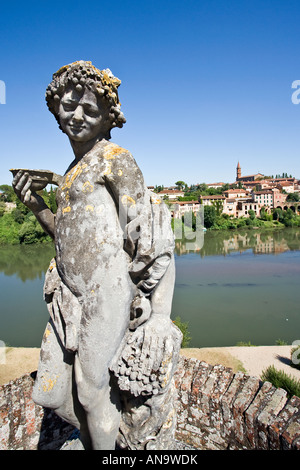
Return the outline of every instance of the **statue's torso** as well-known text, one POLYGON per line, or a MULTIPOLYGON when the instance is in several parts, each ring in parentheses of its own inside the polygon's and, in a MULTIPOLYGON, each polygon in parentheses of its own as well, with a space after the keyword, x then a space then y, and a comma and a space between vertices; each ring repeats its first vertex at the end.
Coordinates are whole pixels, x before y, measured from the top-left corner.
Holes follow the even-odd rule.
POLYGON ((113 265, 117 262, 120 274, 124 274, 127 270, 128 264, 128 256, 123 249, 124 238, 123 231, 120 225, 117 206, 109 188, 105 182, 105 175, 110 170, 109 161, 104 159, 100 148, 95 152, 91 152, 82 158, 65 176, 57 192, 57 203, 58 207, 55 225, 55 240, 58 269, 64 280, 73 290, 77 288, 92 288, 96 278, 98 283, 108 275, 113 276, 114 270, 113 265))

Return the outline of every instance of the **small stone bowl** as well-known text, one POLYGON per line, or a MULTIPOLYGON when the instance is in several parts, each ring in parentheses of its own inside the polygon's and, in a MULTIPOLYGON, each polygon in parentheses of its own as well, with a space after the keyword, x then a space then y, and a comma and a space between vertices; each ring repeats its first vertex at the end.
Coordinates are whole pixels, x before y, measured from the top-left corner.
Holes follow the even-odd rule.
POLYGON ((62 177, 58 175, 51 171, 45 170, 40 170, 24 169, 21 168, 17 169, 10 169, 14 177, 19 171, 27 173, 31 176, 32 180, 32 184, 30 188, 33 192, 39 191, 45 188, 49 184, 59 185, 61 181, 62 177))

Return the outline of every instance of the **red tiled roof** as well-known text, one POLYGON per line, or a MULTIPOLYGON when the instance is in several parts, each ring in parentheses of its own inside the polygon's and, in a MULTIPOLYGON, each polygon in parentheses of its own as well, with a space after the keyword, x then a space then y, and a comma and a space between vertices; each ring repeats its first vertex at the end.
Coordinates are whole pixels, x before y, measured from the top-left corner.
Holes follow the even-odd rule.
POLYGON ((176 201, 175 204, 183 205, 188 204, 199 204, 200 206, 200 202, 198 201, 176 201))
POLYGON ((283 181, 279 183, 281 187, 282 186, 291 186, 295 184, 293 182, 283 181))
POLYGON ((248 191, 244 189, 229 189, 223 192, 226 193, 239 193, 243 192, 244 193, 248 191))
POLYGON ((163 190, 157 193, 158 194, 176 194, 181 193, 179 194, 184 194, 184 191, 174 190, 163 190))
POLYGON ((265 190, 254 191, 253 194, 259 194, 257 195, 262 194, 273 194, 273 191, 269 189, 265 189, 265 190))
POLYGON ((204 196, 201 195, 200 198, 203 199, 225 199, 225 196, 221 195, 212 195, 206 196, 202 195, 204 196))

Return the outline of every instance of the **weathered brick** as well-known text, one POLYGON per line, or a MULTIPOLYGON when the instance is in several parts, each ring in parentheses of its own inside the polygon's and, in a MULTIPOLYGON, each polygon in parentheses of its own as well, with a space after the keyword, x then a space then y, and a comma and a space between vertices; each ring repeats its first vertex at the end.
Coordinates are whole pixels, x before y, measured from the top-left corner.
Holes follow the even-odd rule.
POLYGON ((299 438, 295 440, 293 444, 293 449, 296 450, 300 450, 300 438, 299 438))
POLYGON ((297 414, 292 418, 289 424, 284 431, 282 435, 282 446, 284 450, 289 450, 294 449, 294 443, 300 436, 300 414, 297 414))
POLYGON ((232 412, 233 404, 239 391, 247 379, 247 376, 241 372, 237 372, 234 376, 228 388, 225 393, 221 398, 221 406, 223 418, 223 422, 225 423, 223 430, 223 434, 228 437, 231 435, 233 423, 233 414, 232 412))
POLYGON ((259 379, 251 376, 247 376, 242 388, 238 394, 233 404, 233 431, 236 439, 239 443, 243 445, 247 445, 247 436, 245 419, 244 414, 247 409, 252 402, 259 389, 259 379))
POLYGON ((287 401, 287 392, 281 389, 276 389, 273 394, 269 399, 263 409, 257 417, 257 423, 258 441, 257 445, 259 449, 266 450, 270 450, 269 441, 269 434, 268 430, 269 426, 275 421, 275 419, 286 403, 287 401))
POLYGON ((212 366, 202 361, 200 363, 199 361, 199 366, 197 369, 192 381, 191 388, 191 401, 196 403, 200 397, 204 385, 206 381, 210 375, 212 368, 212 366))
POLYGON ((9 449, 9 445, 10 427, 8 418, 8 414, 7 412, 7 416, 2 420, 0 430, 0 450, 7 450, 9 449))
POLYGON ((200 362, 196 360, 192 359, 189 361, 185 360, 183 367, 184 367, 184 373, 181 377, 180 390, 181 394, 186 394, 187 397, 190 397, 191 392, 191 388, 195 373, 199 367, 200 362))
POLYGON ((9 410, 7 404, 8 392, 10 388, 10 384, 8 385, 0 386, 0 450, 8 450, 9 448, 10 423, 9 414, 9 410))
POLYGON ((185 372, 185 368, 186 360, 184 357, 180 356, 179 356, 176 370, 174 374, 174 382, 177 390, 179 389, 181 385, 181 381, 183 376, 185 372))
POLYGON ((246 434, 250 444, 251 448, 256 449, 257 447, 257 442, 258 438, 257 433, 257 424, 256 420, 258 415, 266 402, 270 396, 274 393, 274 388, 271 383, 265 381, 252 403, 246 411, 245 414, 246 434))
MULTIPOLYGON (((177 396, 178 398, 176 406, 176 410, 179 417, 182 416, 183 412, 189 407, 191 390, 191 383, 193 379, 194 374, 194 369, 199 367, 199 361, 195 360, 189 360, 185 358, 180 357, 178 362, 177 369, 174 379, 176 390, 177 388, 177 396)), ((179 423, 183 420, 179 419, 179 423)))
POLYGON ((198 435, 202 435, 202 433, 200 429, 200 428, 197 427, 187 423, 185 429, 185 430, 195 434, 198 435))
POLYGON ((192 433, 190 429, 188 430, 181 430, 180 434, 177 431, 175 435, 176 439, 181 440, 187 444, 197 449, 201 449, 202 447, 202 440, 200 435, 193 432, 192 433))
POLYGON ((53 411, 44 409, 39 406, 34 404, 31 397, 32 387, 34 382, 30 375, 26 375, 1 387, 0 388, 0 450, 20 450, 53 449, 59 448, 71 433, 74 428, 59 418, 53 411))
POLYGON ((210 400, 211 394, 215 386, 215 383, 218 377, 215 369, 211 368, 208 376, 201 389, 201 395, 199 394, 198 402, 199 406, 199 410, 201 414, 201 423, 203 426, 210 427, 210 400))
POLYGON ((269 429, 269 442, 271 450, 276 450, 281 448, 281 436, 284 430, 288 425, 292 417, 299 412, 300 408, 300 397, 293 396, 285 405, 273 423, 270 424, 269 429))
POLYGON ((218 450, 222 450, 226 449, 227 445, 227 440, 222 437, 219 432, 216 432, 216 430, 212 428, 210 432, 207 435, 207 443, 208 449, 212 449, 217 448, 218 450))
POLYGON ((221 403, 222 396, 224 395, 229 386, 231 382, 233 377, 233 370, 222 366, 213 366, 216 373, 216 380, 214 384, 214 387, 211 393, 210 400, 211 427, 212 427, 219 432, 224 428, 223 419, 221 403))
POLYGON ((186 409, 178 410, 177 411, 177 427, 179 427, 184 428, 188 418, 188 410, 186 409))
POLYGON ((206 409, 202 402, 202 398, 203 388, 207 380, 209 379, 212 368, 209 364, 201 361, 198 367, 195 371, 192 381, 191 386, 191 391, 189 405, 189 414, 194 420, 196 425, 200 427, 200 423, 203 423, 203 414, 205 409, 206 409))
POLYGON ((36 406, 32 400, 26 400, 25 405, 25 411, 26 431, 27 435, 30 436, 34 434, 37 430, 36 410, 36 406))

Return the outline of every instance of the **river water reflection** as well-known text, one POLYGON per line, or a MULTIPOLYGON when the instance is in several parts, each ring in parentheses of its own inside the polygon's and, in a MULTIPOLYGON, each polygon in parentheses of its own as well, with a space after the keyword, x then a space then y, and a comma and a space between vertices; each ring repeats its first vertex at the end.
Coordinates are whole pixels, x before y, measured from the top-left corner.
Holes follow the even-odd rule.
POLYGON ((46 245, 20 246, 0 246, 0 279, 1 291, 0 340, 4 341, 7 345, 19 347, 39 347, 41 343, 41 339, 48 319, 48 312, 44 301, 42 292, 45 274, 51 259, 55 253, 52 245, 44 244, 46 245))
MULTIPOLYGON (((300 338, 300 229, 285 229, 276 231, 248 230, 244 232, 205 232, 203 247, 187 252, 185 243, 181 241, 176 242, 176 281, 173 304, 172 318, 179 316, 188 323, 192 338, 190 347, 232 346, 242 341, 263 345, 275 344, 276 340, 281 339, 289 343, 300 338)), ((12 346, 39 347, 44 329, 48 318, 48 313, 42 297, 44 274, 54 253, 53 245, 33 246, 0 246, 0 271, 1 295, 0 340, 12 346)))
POLYGON ((203 247, 193 252, 187 252, 184 243, 176 242, 176 285, 173 304, 173 318, 179 315, 181 319, 188 322, 192 339, 190 347, 232 346, 242 341, 257 345, 274 345, 279 338, 290 344, 300 338, 300 229, 285 229, 276 231, 249 230, 242 232, 210 232, 205 234, 203 247))

